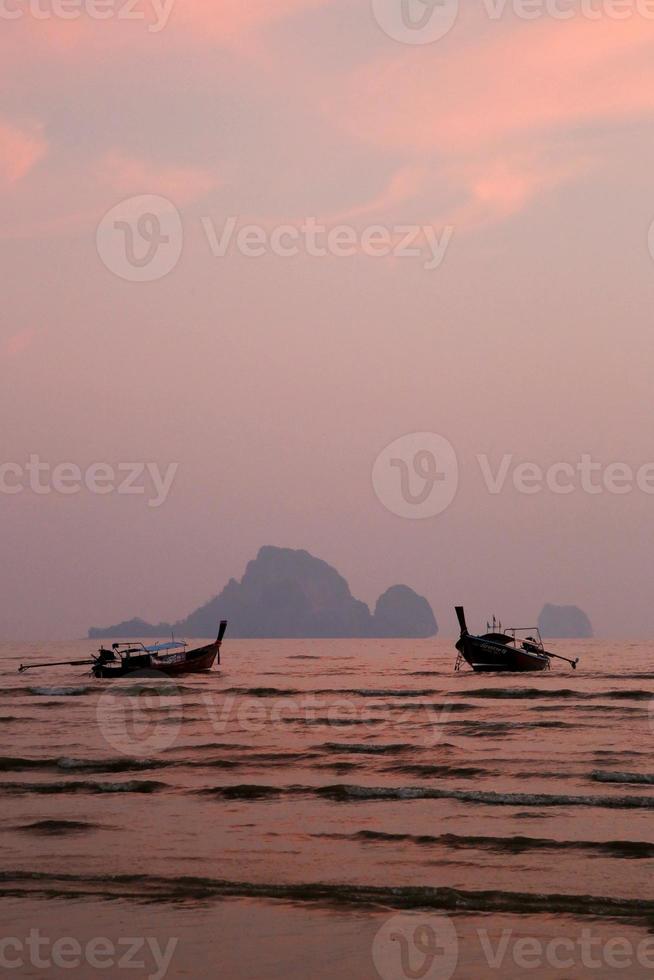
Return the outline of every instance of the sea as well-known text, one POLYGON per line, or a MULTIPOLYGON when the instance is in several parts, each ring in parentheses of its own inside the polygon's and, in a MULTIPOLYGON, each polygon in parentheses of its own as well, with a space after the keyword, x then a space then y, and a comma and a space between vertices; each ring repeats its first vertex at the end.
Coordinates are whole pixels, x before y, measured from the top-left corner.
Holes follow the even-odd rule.
POLYGON ((454 640, 231 640, 226 637, 221 667, 206 675, 94 680, 84 665, 17 672, 21 663, 84 659, 95 649, 92 641, 0 645, 0 792, 2 807, 0 882, 0 974, 4 977, 130 977, 247 980, 429 980, 505 978, 653 977, 654 969, 654 650, 651 643, 574 640, 548 644, 553 651, 581 660, 576 672, 561 661, 542 674, 483 676, 455 668, 454 640))

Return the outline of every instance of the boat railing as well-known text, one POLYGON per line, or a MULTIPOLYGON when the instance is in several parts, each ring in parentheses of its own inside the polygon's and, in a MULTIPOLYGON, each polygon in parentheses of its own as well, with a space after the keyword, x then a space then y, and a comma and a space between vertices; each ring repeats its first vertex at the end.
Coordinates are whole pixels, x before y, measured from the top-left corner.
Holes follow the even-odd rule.
POLYGON ((506 634, 511 636, 514 643, 524 643, 524 641, 529 641, 540 650, 544 649, 542 638, 538 627, 512 627, 505 630, 506 634))
POLYGON ((146 646, 142 641, 133 641, 117 642, 112 644, 112 649, 120 658, 128 658, 132 653, 141 654, 156 654, 167 651, 176 650, 183 652, 187 646, 187 642, 182 640, 177 641, 174 640, 146 646))

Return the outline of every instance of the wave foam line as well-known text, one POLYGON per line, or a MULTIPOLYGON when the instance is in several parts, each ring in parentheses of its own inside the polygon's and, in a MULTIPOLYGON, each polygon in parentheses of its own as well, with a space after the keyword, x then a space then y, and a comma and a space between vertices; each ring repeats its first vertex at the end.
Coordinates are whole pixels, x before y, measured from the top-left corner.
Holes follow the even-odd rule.
POLYGON ((578 894, 543 894, 495 890, 477 891, 425 886, 378 886, 315 882, 295 883, 257 883, 198 877, 161 877, 142 875, 83 875, 17 871, 5 871, 0 874, 0 894, 16 896, 34 892, 56 898, 77 898, 84 896, 130 899, 147 902, 176 902, 192 899, 202 901, 232 897, 284 900, 296 903, 316 903, 374 908, 425 909, 477 913, 556 914, 646 920, 654 919, 654 901, 578 894))

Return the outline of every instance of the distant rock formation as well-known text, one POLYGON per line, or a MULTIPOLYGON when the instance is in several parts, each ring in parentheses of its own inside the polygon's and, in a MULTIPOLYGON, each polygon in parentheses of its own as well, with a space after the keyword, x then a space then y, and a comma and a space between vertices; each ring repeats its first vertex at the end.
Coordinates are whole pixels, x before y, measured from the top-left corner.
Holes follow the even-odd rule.
POLYGON ((90 638, 108 638, 139 637, 139 638, 168 636, 173 628, 170 623, 161 623, 157 625, 150 624, 139 618, 135 618, 105 629, 99 628, 90 628, 88 634, 90 638))
POLYGON ((231 579, 220 594, 182 620, 174 624, 160 623, 156 627, 137 618, 108 628, 90 628, 90 638, 111 638, 164 636, 174 631, 177 636, 205 637, 214 635, 220 619, 229 619, 229 636, 245 638, 274 638, 427 637, 436 635, 438 627, 428 601, 406 586, 393 586, 378 601, 373 616, 365 603, 354 598, 346 581, 333 567, 304 551, 267 546, 260 549, 257 558, 249 563, 241 582, 231 579))
POLYGON ((428 601, 406 586, 396 585, 387 590, 378 600, 373 618, 373 635, 378 637, 399 638, 422 638, 436 635, 438 628, 432 609, 428 601))
POLYGON ((594 636, 591 623, 585 612, 576 606, 561 606, 546 604, 543 608, 538 621, 538 626, 543 637, 554 638, 585 638, 594 636))

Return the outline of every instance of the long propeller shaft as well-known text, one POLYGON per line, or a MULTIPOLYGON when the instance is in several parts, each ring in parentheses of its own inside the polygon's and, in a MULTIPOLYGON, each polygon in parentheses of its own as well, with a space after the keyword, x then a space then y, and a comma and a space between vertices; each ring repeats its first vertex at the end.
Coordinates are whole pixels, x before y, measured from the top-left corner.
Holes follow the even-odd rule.
POLYGON ((575 670, 580 659, 578 658, 574 660, 552 653, 545 651, 546 655, 553 658, 560 659, 570 664, 575 670))
POLYGON ((19 666, 19 672, 23 672, 31 669, 35 669, 41 667, 67 666, 90 665, 96 662, 93 660, 85 659, 87 660, 80 660, 65 662, 46 662, 24 665, 19 666))

